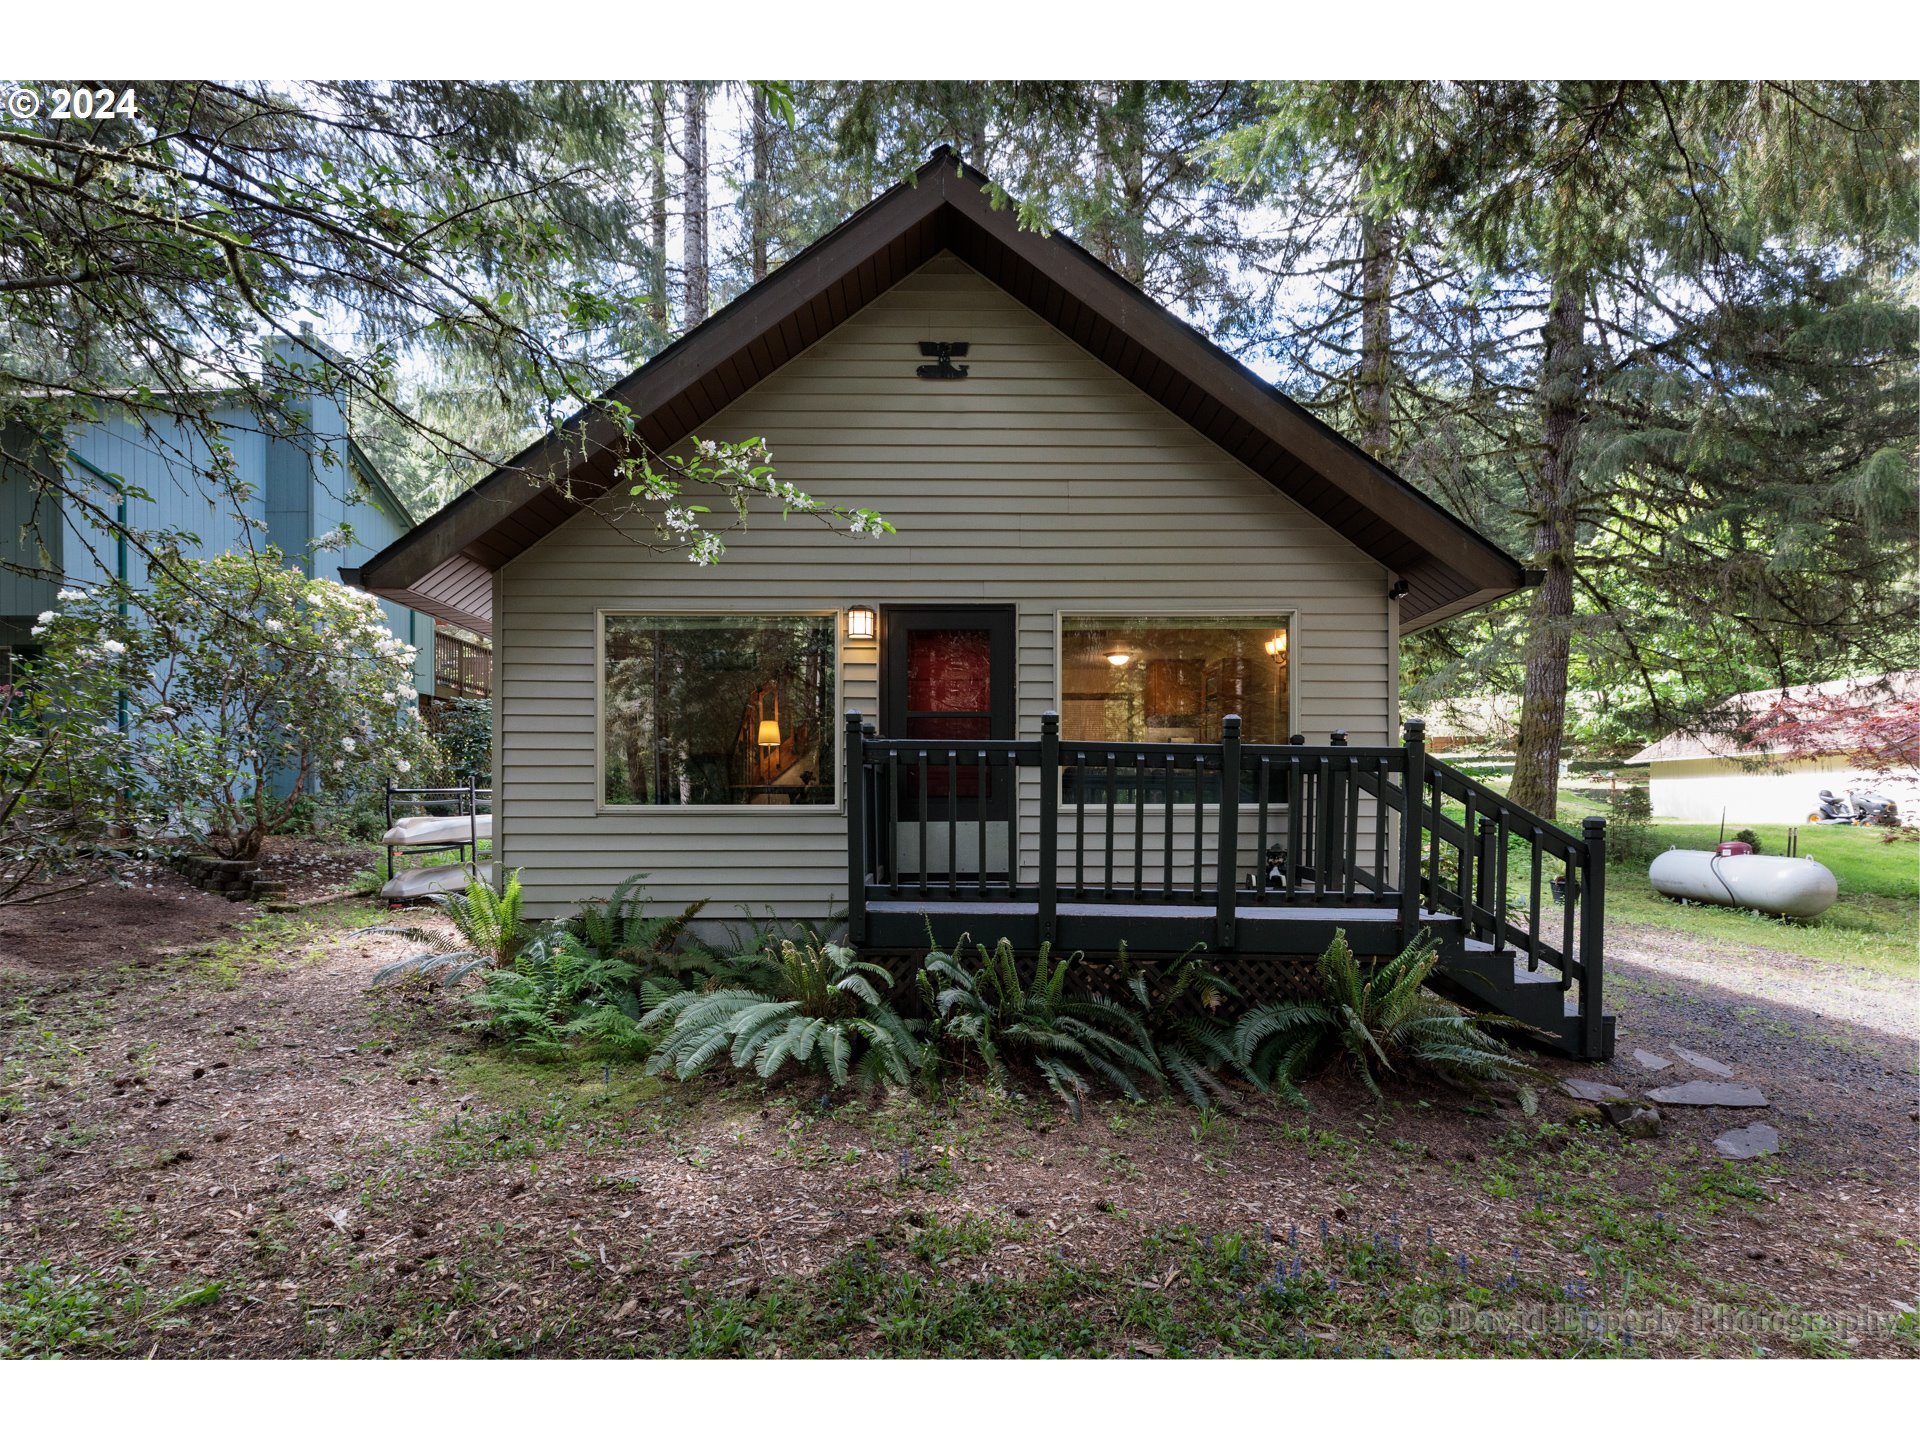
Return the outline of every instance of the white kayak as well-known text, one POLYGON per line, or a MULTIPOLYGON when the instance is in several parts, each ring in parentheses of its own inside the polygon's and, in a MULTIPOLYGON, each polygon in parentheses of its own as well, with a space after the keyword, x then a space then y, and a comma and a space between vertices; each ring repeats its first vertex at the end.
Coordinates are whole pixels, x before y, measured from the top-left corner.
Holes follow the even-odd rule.
POLYGON ((481 814, 470 818, 466 816, 415 816, 402 819, 384 834, 382 843, 390 846, 448 844, 491 838, 493 817, 489 814, 481 814))
POLYGON ((1717 855, 1710 851, 1672 849, 1658 856, 1649 867, 1649 878, 1655 889, 1667 896, 1803 918, 1818 916, 1836 901, 1839 891, 1834 873, 1815 860, 1751 854, 1717 855))
POLYGON ((381 888, 380 898, 390 900, 424 899, 430 896, 463 893, 474 877, 472 868, 465 864, 449 864, 400 870, 381 888))

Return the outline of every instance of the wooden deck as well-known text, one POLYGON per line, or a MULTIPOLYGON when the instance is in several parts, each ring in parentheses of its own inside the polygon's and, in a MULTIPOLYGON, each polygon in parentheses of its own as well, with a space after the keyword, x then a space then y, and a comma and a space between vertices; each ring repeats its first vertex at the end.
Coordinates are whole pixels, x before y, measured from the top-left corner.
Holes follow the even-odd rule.
POLYGON ((1604 825, 1589 819, 1578 836, 1521 809, 1461 772, 1425 756, 1420 721, 1410 722, 1405 747, 1242 745, 1232 716, 1218 745, 1063 743, 1051 714, 1035 741, 905 741, 877 738, 848 716, 849 938, 865 951, 899 953, 971 939, 1110 956, 1123 945, 1137 956, 1179 955, 1197 946, 1242 965, 1317 957, 1340 931, 1361 956, 1393 955, 1424 931, 1441 941, 1441 975, 1473 1003, 1523 1021, 1568 1052, 1594 1059, 1612 1054, 1613 1022, 1603 1011, 1604 825), (1016 805, 1022 770, 1038 770, 1038 804, 1016 805))

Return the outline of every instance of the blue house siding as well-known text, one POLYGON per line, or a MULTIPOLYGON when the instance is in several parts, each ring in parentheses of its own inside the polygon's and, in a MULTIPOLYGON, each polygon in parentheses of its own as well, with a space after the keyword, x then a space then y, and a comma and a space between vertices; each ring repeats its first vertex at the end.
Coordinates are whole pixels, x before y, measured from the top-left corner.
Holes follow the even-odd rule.
MULTIPOLYGON (((63 568, 64 526, 59 522, 54 499, 38 491, 27 475, 13 473, 16 462, 0 458, 0 645, 26 643, 31 618, 53 606, 63 568)), ((18 455, 27 448, 10 435, 0 449, 0 455, 18 455)))
MULTIPOLYGON (((0 644, 26 645, 33 617, 51 607, 61 584, 97 585, 122 572, 135 589, 145 588, 148 572, 141 550, 87 523, 86 510, 121 516, 133 531, 173 531, 183 536, 183 552, 200 560, 270 541, 310 576, 337 578, 337 567, 357 565, 407 531, 413 523, 374 468, 348 438, 346 417, 335 398, 321 393, 304 401, 303 437, 270 435, 250 412, 237 405, 215 410, 214 417, 231 452, 240 495, 219 494, 208 445, 198 431, 162 420, 145 422, 126 411, 111 413, 68 437, 68 473, 84 498, 64 502, 37 492, 27 475, 0 474, 0 556, 12 564, 0 570, 0 644), (345 547, 313 552, 312 541, 346 527, 354 538, 345 547), (38 575, 21 575, 13 566, 38 569, 38 575)), ((414 684, 425 695, 433 692, 433 627, 431 618, 384 599, 381 606, 393 635, 417 647, 414 684)))

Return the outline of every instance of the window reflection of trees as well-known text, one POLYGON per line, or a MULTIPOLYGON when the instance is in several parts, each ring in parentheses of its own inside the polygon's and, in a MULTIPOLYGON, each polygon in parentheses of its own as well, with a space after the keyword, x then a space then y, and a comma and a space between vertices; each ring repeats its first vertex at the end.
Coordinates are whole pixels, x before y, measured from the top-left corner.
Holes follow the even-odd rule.
POLYGON ((609 616, 605 622, 604 733, 606 804, 630 805, 827 804, 833 801, 834 618, 830 616, 751 617, 609 616))

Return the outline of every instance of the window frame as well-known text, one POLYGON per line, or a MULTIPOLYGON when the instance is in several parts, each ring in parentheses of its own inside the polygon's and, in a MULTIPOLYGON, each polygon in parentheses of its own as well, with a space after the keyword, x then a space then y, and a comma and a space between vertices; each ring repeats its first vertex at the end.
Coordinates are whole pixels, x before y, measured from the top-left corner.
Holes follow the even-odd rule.
POLYGON ((827 817, 845 814, 845 739, 841 722, 846 708, 844 649, 847 644, 844 607, 759 608, 743 611, 670 604, 651 604, 639 607, 628 604, 595 609, 594 684, 594 806, 596 815, 667 817, 673 815, 765 816, 780 813, 793 817, 827 817), (606 643, 608 619, 653 616, 747 622, 763 619, 830 618, 833 622, 833 714, 827 719, 833 727, 835 759, 833 779, 833 799, 830 803, 782 805, 725 804, 665 805, 609 802, 606 797, 606 643))
MULTIPOLYGON (((1227 608, 1187 603, 1116 608, 1108 606, 1062 608, 1054 611, 1053 709, 1064 717, 1064 642, 1066 620, 1135 620, 1156 619, 1283 620, 1288 637, 1287 707, 1291 733, 1304 733, 1299 729, 1300 635, 1300 611, 1297 606, 1283 604, 1243 608, 1227 608)), ((1072 814, 1075 807, 1064 798, 1065 777, 1063 764, 1057 805, 1062 814, 1072 814)), ((1062 729, 1062 743, 1073 739, 1062 729)), ((1218 735, 1200 743, 1219 743, 1218 735)))

